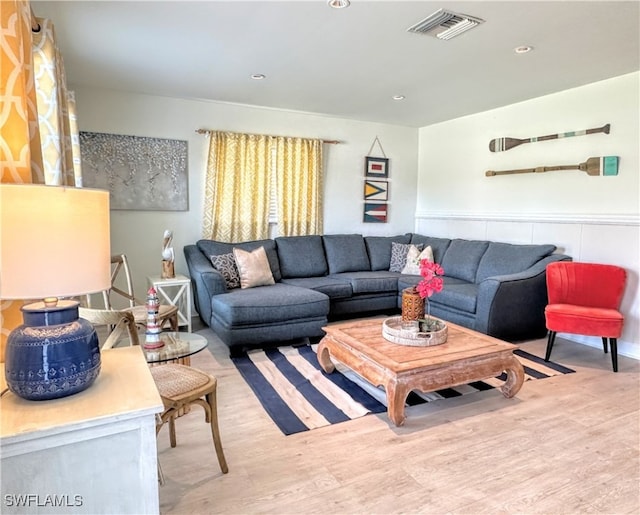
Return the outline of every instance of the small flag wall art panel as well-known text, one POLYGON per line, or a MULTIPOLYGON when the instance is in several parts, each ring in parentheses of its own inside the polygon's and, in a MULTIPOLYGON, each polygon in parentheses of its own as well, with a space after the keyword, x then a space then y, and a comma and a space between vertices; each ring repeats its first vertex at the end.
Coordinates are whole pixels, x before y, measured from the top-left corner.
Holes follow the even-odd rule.
POLYGON ((364 189, 363 196, 364 200, 363 223, 386 223, 388 219, 389 181, 389 159, 385 157, 381 157, 365 156, 365 170, 364 189))
POLYGON ((388 215, 388 207, 387 203, 381 203, 365 202, 364 207, 364 213, 363 222, 368 223, 386 223, 388 215))
POLYGON ((371 201, 388 201, 388 181, 381 181, 365 180, 364 187, 364 199, 371 201))
POLYGON ((384 158, 367 156, 365 159, 365 174, 367 177, 384 179, 389 176, 389 158, 384 158))

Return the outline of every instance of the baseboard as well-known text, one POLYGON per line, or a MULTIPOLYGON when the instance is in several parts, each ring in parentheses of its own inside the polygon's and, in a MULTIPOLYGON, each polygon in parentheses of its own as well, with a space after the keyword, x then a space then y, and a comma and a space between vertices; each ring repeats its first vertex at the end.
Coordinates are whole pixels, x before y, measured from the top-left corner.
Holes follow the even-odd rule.
MULTIPOLYGON (((564 333, 558 333, 557 336, 566 340, 602 350, 602 338, 591 337, 564 333)), ((618 355, 628 357, 633 359, 640 360, 640 348, 636 345, 619 339, 617 343, 618 351, 618 355)))

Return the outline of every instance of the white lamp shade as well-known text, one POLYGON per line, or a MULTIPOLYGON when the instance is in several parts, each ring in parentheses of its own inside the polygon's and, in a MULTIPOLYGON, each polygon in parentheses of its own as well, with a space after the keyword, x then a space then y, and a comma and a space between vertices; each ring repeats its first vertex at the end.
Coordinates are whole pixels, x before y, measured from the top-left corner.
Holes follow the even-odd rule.
POLYGON ((41 299, 47 297, 66 297, 87 294, 109 289, 111 285, 109 193, 103 190, 26 184, 0 184, 0 299, 41 299))

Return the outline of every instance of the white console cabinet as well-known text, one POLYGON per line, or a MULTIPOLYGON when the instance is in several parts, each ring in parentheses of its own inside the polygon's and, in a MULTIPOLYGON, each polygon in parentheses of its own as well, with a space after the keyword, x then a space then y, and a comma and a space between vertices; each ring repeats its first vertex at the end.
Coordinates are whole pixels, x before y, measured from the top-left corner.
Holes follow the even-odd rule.
MULTIPOLYGON (((140 347, 127 347, 103 351, 101 371, 93 385, 83 392, 65 398, 46 401, 27 401, 7 391, 0 400, 1 514, 36 514, 153 514, 159 512, 155 415, 162 411, 162 403, 140 347)), ((2 368, 1 386, 4 391, 6 385, 2 368)))

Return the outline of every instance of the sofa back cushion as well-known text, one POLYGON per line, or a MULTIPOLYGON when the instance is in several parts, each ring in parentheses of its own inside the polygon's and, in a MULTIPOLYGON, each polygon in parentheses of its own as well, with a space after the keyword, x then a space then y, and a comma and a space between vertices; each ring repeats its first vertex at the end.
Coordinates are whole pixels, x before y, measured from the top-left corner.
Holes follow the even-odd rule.
POLYGON ((197 246, 209 260, 212 256, 233 253, 233 248, 236 247, 250 252, 262 246, 264 247, 269 263, 273 277, 276 282, 280 281, 282 277, 281 274, 275 241, 270 239, 252 241, 237 243, 229 243, 206 239, 202 239, 197 242, 197 246))
POLYGON ((323 238, 324 247, 330 274, 345 272, 360 271, 370 270, 370 264, 363 236, 359 234, 341 234, 339 235, 324 235, 323 238))
POLYGON ((275 239, 281 272, 283 278, 298 278, 319 277, 327 275, 328 271, 328 266, 325 257, 323 244, 321 236, 304 236, 280 237, 275 239))
POLYGON ((424 249, 428 246, 432 247, 434 262, 441 264, 445 253, 451 243, 451 239, 426 236, 418 234, 413 234, 411 238, 411 243, 415 245, 423 244, 422 245, 424 249))
POLYGON ((440 264, 444 269, 445 275, 451 277, 458 278, 472 283, 475 282, 477 271, 481 260, 489 245, 489 241, 453 239, 448 247, 440 264))
POLYGON ((489 277, 511 274, 526 270, 545 257, 550 255, 556 250, 556 246, 552 245, 535 245, 513 244, 494 242, 490 242, 489 246, 482 258, 477 271, 476 282, 480 282, 489 277))
POLYGON ((391 250, 392 243, 408 244, 410 242, 411 234, 403 234, 405 235, 389 236, 382 237, 378 236, 367 236, 364 238, 370 263, 371 271, 390 270, 391 250))

